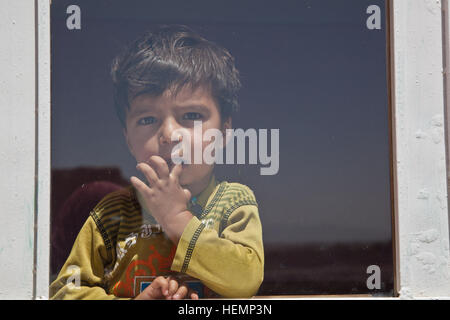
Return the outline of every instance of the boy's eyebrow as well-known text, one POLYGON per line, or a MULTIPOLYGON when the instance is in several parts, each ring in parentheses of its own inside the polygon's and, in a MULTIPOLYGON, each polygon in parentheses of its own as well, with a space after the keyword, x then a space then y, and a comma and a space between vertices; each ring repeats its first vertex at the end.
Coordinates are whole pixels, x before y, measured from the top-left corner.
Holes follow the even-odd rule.
POLYGON ((140 115, 148 112, 151 111, 151 108, 145 107, 137 107, 133 108, 131 108, 130 107, 129 116, 138 116, 140 115))
POLYGON ((184 109, 189 109, 194 108, 192 109, 208 110, 209 108, 205 105, 201 103, 190 103, 186 104, 180 104, 175 106, 184 109))
MULTIPOLYGON (((182 109, 192 109, 207 112, 209 112, 209 107, 203 103, 201 102, 189 102, 187 103, 175 104, 175 107, 182 109)), ((153 109, 152 105, 146 104, 139 105, 139 104, 134 107, 129 109, 129 111, 128 116, 132 116, 134 117, 149 112, 151 112, 153 109)))

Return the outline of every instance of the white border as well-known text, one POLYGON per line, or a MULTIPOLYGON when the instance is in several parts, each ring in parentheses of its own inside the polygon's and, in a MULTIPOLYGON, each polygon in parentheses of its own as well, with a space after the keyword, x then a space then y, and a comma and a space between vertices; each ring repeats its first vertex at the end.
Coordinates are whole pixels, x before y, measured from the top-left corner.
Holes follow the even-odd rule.
POLYGON ((396 159, 397 238, 398 263, 400 298, 426 297, 450 297, 450 289, 449 238, 446 169, 446 152, 444 126, 443 50, 442 43, 442 14, 440 1, 432 0, 394 0, 393 4, 394 26, 393 35, 394 39, 394 70, 395 95, 394 114, 396 147, 395 151, 396 159))

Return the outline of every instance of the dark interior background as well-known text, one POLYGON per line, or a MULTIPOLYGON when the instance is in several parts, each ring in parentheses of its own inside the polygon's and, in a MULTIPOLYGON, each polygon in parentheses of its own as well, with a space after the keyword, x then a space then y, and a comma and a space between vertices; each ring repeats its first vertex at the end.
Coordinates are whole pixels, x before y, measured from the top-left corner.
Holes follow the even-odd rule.
POLYGON ((232 53, 241 74, 243 86, 240 96, 241 111, 233 121, 236 128, 280 128, 279 173, 273 176, 260 176, 260 165, 225 165, 217 167, 217 177, 243 183, 253 188, 259 204, 265 249, 265 279, 259 295, 298 294, 334 294, 361 293, 393 295, 393 258, 387 68, 387 33, 385 1, 377 0, 217 1, 169 0, 159 1, 53 0, 51 9, 52 85, 52 239, 51 259, 52 278, 62 265, 75 238, 91 207, 106 193, 128 184, 129 176, 137 174, 134 160, 129 153, 113 106, 111 81, 109 75, 110 62, 121 48, 154 24, 186 24, 208 39, 219 43, 232 53), (81 30, 68 30, 66 26, 66 7, 76 3, 81 9, 81 30), (382 30, 368 30, 366 8, 374 3, 381 8, 382 30), (366 268, 377 264, 381 270, 381 290, 368 290, 366 268))

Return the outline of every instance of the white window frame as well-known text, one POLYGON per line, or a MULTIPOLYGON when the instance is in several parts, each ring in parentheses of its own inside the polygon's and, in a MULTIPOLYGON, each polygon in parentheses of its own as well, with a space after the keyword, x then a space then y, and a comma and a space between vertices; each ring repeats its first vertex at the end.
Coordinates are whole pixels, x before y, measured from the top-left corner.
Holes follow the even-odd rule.
MULTIPOLYGON (((389 0, 391 30, 389 39, 391 116, 393 203, 395 290, 398 298, 431 298, 450 297, 449 221, 447 195, 446 133, 445 100, 450 98, 450 80, 445 83, 444 60, 445 56, 449 67, 449 15, 442 14, 444 8, 448 8, 448 1, 414 0, 389 0)), ((13 50, 0 52, 0 68, 5 71, 0 76, 0 103, 2 114, 0 125, 2 182, 0 193, 2 232, 0 236, 0 284, 0 299, 48 299, 50 240, 50 125, 50 0, 31 1, 1 0, 0 5, 0 39, 6 39, 13 50)))
POLYGON ((396 290, 401 298, 422 297, 450 297, 449 227, 445 133, 445 113, 443 65, 443 19, 442 8, 449 4, 438 1, 422 0, 418 1, 394 0, 392 14, 393 26, 391 48, 393 53, 392 78, 394 88, 392 97, 394 144, 394 181, 396 270, 396 290))

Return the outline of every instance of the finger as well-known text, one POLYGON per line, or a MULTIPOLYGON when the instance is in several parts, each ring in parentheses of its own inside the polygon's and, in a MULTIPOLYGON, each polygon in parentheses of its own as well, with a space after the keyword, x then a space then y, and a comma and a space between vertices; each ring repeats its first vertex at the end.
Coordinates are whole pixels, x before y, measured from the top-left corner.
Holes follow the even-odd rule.
POLYGON ((158 277, 152 282, 151 287, 154 289, 160 289, 161 293, 165 296, 167 297, 169 293, 169 284, 166 278, 165 278, 161 276, 159 277, 158 277))
POLYGON ((169 293, 168 295, 172 297, 177 291, 178 289, 178 281, 173 278, 174 277, 169 277, 168 280, 169 286, 169 290, 168 288, 169 293))
POLYGON ((198 293, 196 291, 190 290, 188 294, 189 297, 194 300, 198 300, 199 298, 198 293))
POLYGON ((138 178, 134 176, 133 175, 130 179, 130 181, 133 186, 139 193, 144 194, 148 193, 150 190, 150 188, 142 181, 138 178))
POLYGON ((177 291, 173 297, 173 299, 177 300, 179 299, 183 299, 186 295, 188 293, 188 289, 186 285, 184 284, 180 286, 177 291))
POLYGON ((188 200, 188 201, 190 200, 192 195, 191 196, 191 192, 187 189, 183 189, 184 192, 186 197, 188 200))
POLYGON ((149 183, 150 187, 151 187, 156 184, 156 183, 158 180, 158 176, 153 168, 148 165, 149 164, 144 163, 140 163, 135 167, 144 174, 146 178, 149 183))
POLYGON ((182 170, 182 165, 180 164, 176 164, 173 168, 170 174, 172 177, 178 180, 181 172, 182 170))
POLYGON ((152 156, 148 161, 148 162, 154 169, 156 173, 160 179, 165 179, 169 177, 169 170, 167 162, 162 158, 158 156, 152 156))

